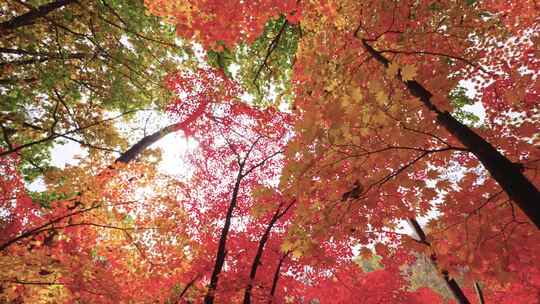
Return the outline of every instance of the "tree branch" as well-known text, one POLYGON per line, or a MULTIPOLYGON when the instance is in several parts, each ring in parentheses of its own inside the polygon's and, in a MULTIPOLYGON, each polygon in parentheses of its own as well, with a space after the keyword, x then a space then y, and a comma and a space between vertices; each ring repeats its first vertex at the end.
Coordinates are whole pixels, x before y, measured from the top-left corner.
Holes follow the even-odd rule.
MULTIPOLYGON (((450 277, 448 271, 444 269, 439 271, 441 276, 444 280, 448 288, 452 293, 457 301, 461 304, 470 304, 470 302, 460 287, 454 279, 450 277)), ((431 248, 431 243, 427 241, 427 237, 420 225, 415 218, 409 218, 408 221, 411 227, 418 237, 420 239, 415 240, 431 248)), ((439 269, 437 261, 437 257, 435 252, 433 252, 430 257, 430 260, 435 268, 439 269)))
POLYGON ((51 2, 47 4, 44 4, 22 15, 13 18, 7 21, 0 23, 0 37, 3 36, 9 32, 23 26, 30 25, 36 22, 37 19, 45 17, 48 14, 53 11, 61 8, 72 3, 76 3, 76 0, 56 0, 58 1, 51 2))
MULTIPOLYGON (((464 147, 474 154, 495 180, 509 196, 521 209, 527 216, 540 231, 540 192, 514 163, 501 153, 492 145, 470 128, 457 120, 448 111, 442 111, 431 101, 432 93, 415 80, 403 80, 400 70, 395 77, 404 84, 411 95, 419 98, 426 108, 436 114, 436 121, 464 145, 464 147)), ((377 61, 386 68, 391 62, 371 46, 366 39, 362 39, 362 43, 367 52, 377 61)))
POLYGON ((275 224, 292 206, 296 202, 293 200, 284 210, 280 210, 283 205, 283 202, 281 202, 271 219, 264 232, 259 242, 256 254, 252 263, 248 284, 245 290, 243 302, 245 304, 251 304, 251 294, 253 287, 253 283, 256 277, 256 275, 262 256, 266 243, 267 242, 271 231, 275 224))
POLYGON ((264 59, 262 64, 259 67, 257 71, 253 80, 254 85, 258 79, 261 72, 264 67, 267 67, 267 63, 270 56, 277 47, 281 38, 282 35, 285 30, 285 29, 288 24, 287 20, 285 19, 278 33, 273 39, 269 45, 264 59))

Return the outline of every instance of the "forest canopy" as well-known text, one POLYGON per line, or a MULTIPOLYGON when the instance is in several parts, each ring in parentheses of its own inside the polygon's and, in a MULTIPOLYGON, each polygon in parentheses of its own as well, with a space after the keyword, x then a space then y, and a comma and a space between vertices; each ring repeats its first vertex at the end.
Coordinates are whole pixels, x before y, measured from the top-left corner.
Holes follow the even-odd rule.
POLYGON ((42 0, 8 0, 0 3, 0 303, 307 303, 460 303, 540 303, 540 7, 536 0, 303 0, 42 0), (68 147, 80 156, 67 155, 68 147))

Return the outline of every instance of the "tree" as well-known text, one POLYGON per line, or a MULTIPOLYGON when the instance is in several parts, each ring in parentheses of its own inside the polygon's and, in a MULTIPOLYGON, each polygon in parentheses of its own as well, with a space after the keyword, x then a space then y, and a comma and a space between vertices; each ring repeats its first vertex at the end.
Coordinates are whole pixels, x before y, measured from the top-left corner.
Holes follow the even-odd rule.
MULTIPOLYGON (((117 158, 104 151, 92 154, 77 166, 48 171, 44 176, 48 187, 45 197, 27 196, 13 149, 24 150, 22 143, 4 149, 1 169, 15 177, 0 179, 6 198, 1 229, 11 229, 1 246, 0 265, 15 265, 0 276, 3 302, 63 301, 101 303, 351 303, 482 303, 537 303, 540 286, 538 215, 539 110, 538 105, 538 25, 534 1, 322 1, 186 1, 146 0, 148 10, 176 26, 176 34, 195 50, 195 57, 163 78, 164 95, 172 96, 162 108, 173 124, 142 139, 117 158), (186 153, 181 174, 172 177, 155 168, 160 153, 146 149, 165 135, 179 130, 197 146, 186 153), (485 114, 468 112, 470 105, 484 109, 485 114), (403 225, 407 218, 413 225, 408 233, 403 225)), ((3 23, 4 35, 45 22, 79 4, 57 2, 20 13, 3 23)), ((125 3, 117 9, 137 20, 142 16, 125 3)), ((55 122, 59 112, 52 103, 44 111, 55 122)), ((13 138, 12 124, 3 126, 6 143, 13 138)), ((50 132, 39 140, 49 141, 66 134, 50 132)), ((97 108, 131 110, 120 105, 108 108, 101 102, 97 108)), ((95 12, 98 19, 110 11, 95 12)), ((151 64, 160 76, 166 72, 151 64)))
POLYGON ((32 180, 50 167, 50 148, 61 140, 74 142, 86 148, 107 153, 121 151, 129 145, 110 125, 116 121, 108 118, 124 112, 119 118, 131 118, 140 111, 162 107, 170 97, 168 89, 163 85, 162 78, 179 63, 179 56, 188 57, 188 49, 175 41, 171 29, 160 24, 156 17, 145 15, 143 1, 53 1, 44 4, 40 1, 6 1, 0 7, 2 12, 1 26, 2 44, 0 50, 1 124, 2 134, 0 143, 5 153, 19 153, 25 178, 32 180))
MULTIPOLYGON (((236 101, 239 91, 237 84, 226 78, 223 72, 212 70, 200 70, 193 75, 180 73, 168 80, 176 83, 177 95, 184 97, 169 106, 169 111, 181 117, 187 115, 197 115, 200 119, 194 122, 189 132, 198 142, 201 148, 192 158, 192 163, 195 170, 192 184, 193 190, 199 192, 199 198, 188 204, 193 204, 196 209, 202 210, 211 206, 210 212, 194 211, 199 217, 193 221, 201 223, 200 230, 206 230, 216 225, 218 220, 224 220, 223 227, 215 227, 220 233, 210 230, 205 237, 210 250, 215 247, 210 245, 215 236, 219 235, 213 269, 204 302, 213 303, 227 254, 231 251, 227 246, 227 242, 233 232, 232 222, 234 214, 239 212, 239 217, 245 217, 250 205, 248 193, 253 187, 253 183, 263 184, 276 175, 279 169, 278 157, 287 137, 288 127, 287 115, 270 110, 261 111, 242 104, 236 101)), ((280 206, 277 212, 275 221, 279 218, 282 211, 280 206)), ((187 195, 191 198, 196 195, 187 195)))
MULTIPOLYGON (((296 144, 291 142, 291 166, 298 169, 298 152, 303 154, 303 168, 309 168, 308 178, 317 178, 322 182, 300 183, 298 189, 308 189, 307 193, 320 192, 322 197, 329 195, 327 189, 341 189, 333 194, 328 209, 335 209, 341 193, 348 193, 359 180, 363 190, 351 203, 352 207, 345 217, 355 218, 354 223, 379 228, 394 220, 403 219, 407 213, 425 215, 436 197, 443 201, 436 209, 443 214, 432 225, 436 231, 445 231, 444 236, 437 237, 446 256, 445 265, 452 265, 456 276, 460 267, 476 267, 465 261, 467 257, 484 261, 486 266, 500 265, 498 274, 509 272, 502 260, 518 262, 516 258, 489 247, 501 248, 509 241, 532 256, 537 256, 526 248, 534 246, 535 233, 514 205, 488 176, 479 169, 475 159, 463 152, 475 153, 485 165, 484 161, 464 139, 444 131, 437 115, 442 115, 462 130, 467 128, 455 121, 443 110, 434 116, 430 113, 434 108, 426 102, 424 108, 418 98, 432 97, 435 107, 449 110, 448 94, 454 90, 459 81, 480 73, 487 79, 498 75, 482 72, 504 64, 505 56, 492 56, 484 50, 496 51, 496 41, 506 41, 504 26, 492 26, 494 20, 478 19, 484 8, 476 5, 432 5, 428 3, 383 3, 338 3, 325 10, 303 10, 304 35, 295 66, 300 84, 295 106, 299 108, 304 118, 296 144), (462 166, 476 169, 458 173, 453 179, 445 168, 457 161, 462 166), (482 219, 474 229, 470 224, 473 213, 482 219), (469 30, 480 41, 472 40, 462 33, 469 30), (437 188, 427 186, 426 179, 437 181, 437 188), (499 30, 493 35, 482 33, 486 28, 499 30), (363 205, 377 212, 373 214, 366 210, 355 211, 363 205), (473 239, 486 247, 466 245, 473 239), (533 237, 527 245, 522 241, 525 234, 533 237), (477 42, 483 46, 481 51, 471 47, 477 42), (456 246, 447 251, 445 246, 450 242, 456 246), (393 57, 387 62, 381 55, 393 57), (486 226, 493 227, 488 235, 486 226), (364 41, 355 38, 363 35, 364 41), (307 152, 302 147, 311 147, 307 152)), ((531 119, 489 126, 479 131, 490 142, 496 142, 514 162, 535 162, 537 151, 527 140, 536 136, 526 130, 538 122, 527 100, 535 98, 534 82, 527 82, 530 76, 512 72, 512 65, 500 78, 514 78, 516 83, 525 83, 518 91, 528 97, 513 104, 514 112, 525 110, 531 119)), ((535 190, 533 185, 525 202, 530 205, 528 217, 535 223, 535 190)), ((511 45, 511 53, 520 59, 530 46, 525 37, 523 44, 511 45)), ((500 99, 496 101, 481 94, 483 88, 490 90, 481 83, 479 89, 484 102, 489 101, 509 107, 511 103, 500 99)), ((504 173, 517 172, 521 166, 505 159, 504 173)), ((488 275, 483 269, 470 276, 483 280, 497 275, 493 272, 488 275)), ((531 182, 537 185, 534 165, 524 170, 531 182)), ((307 171, 292 169, 292 179, 298 180, 307 171)), ((310 202, 320 200, 312 196, 306 200, 310 202)), ((503 184, 503 190, 515 199, 503 184)), ((354 227, 361 234, 367 230, 354 227)), ((529 264, 522 269, 536 268, 529 264)))
MULTIPOLYGON (((317 200, 334 201, 327 208, 333 210, 343 194, 359 183, 364 191, 357 196, 367 200, 365 205, 389 210, 362 220, 356 219, 350 224, 368 223, 382 228, 391 218, 403 218, 408 212, 425 214, 430 208, 430 202, 439 194, 430 187, 415 188, 421 185, 417 180, 427 175, 436 178, 439 174, 430 167, 467 159, 468 166, 477 166, 465 152, 476 156, 515 203, 536 223, 538 208, 535 204, 538 194, 534 172, 537 168, 515 164, 488 143, 495 140, 511 159, 527 162, 535 160, 536 148, 524 141, 516 151, 511 149, 511 138, 535 138, 532 126, 538 123, 531 101, 537 98, 531 76, 536 69, 529 63, 531 73, 517 73, 516 59, 531 62, 530 49, 533 40, 524 33, 535 26, 527 20, 521 28, 495 23, 494 18, 483 18, 479 16, 493 16, 492 9, 501 4, 492 2, 462 4, 396 3, 383 1, 376 3, 330 3, 322 7, 317 4, 302 5, 302 36, 294 67, 297 86, 295 106, 304 119, 299 125, 300 135, 289 146, 290 166, 283 172, 298 184, 297 189, 306 190, 308 205, 317 200), (516 111, 525 110, 530 119, 518 121, 513 128, 504 123, 506 142, 494 138, 501 135, 497 126, 482 131, 483 138, 445 112, 449 107, 449 96, 460 80, 473 78, 479 72, 483 78, 479 88, 487 90, 483 100, 488 110, 493 103, 501 104, 507 101, 493 101, 492 89, 484 85, 487 79, 509 79, 520 86, 516 96, 524 96, 522 102, 514 97, 505 104, 514 104, 516 111), (511 57, 491 56, 500 42, 506 42, 512 33, 523 37, 522 41, 509 46, 511 57), (381 205, 381 197, 395 197, 391 204, 381 205), (421 135, 426 145, 419 145, 414 137, 421 135), (516 180, 523 186, 523 190, 513 191, 516 180), (421 104, 410 96, 421 99, 426 108, 418 108, 421 104), (424 196, 419 203, 415 198, 419 192, 424 196), (393 56, 392 62, 385 58, 386 53, 393 56), (471 39, 464 32, 471 33, 476 39, 471 39), (358 172, 362 174, 363 181, 358 181, 358 172), (503 74, 493 73, 502 67, 503 74), (436 36, 453 37, 438 40, 436 36), (320 191, 320 196, 314 197, 314 191, 320 191), (525 170, 529 175, 525 176, 520 170, 525 170), (447 130, 455 137, 448 137, 447 130), (372 46, 376 41, 378 49, 372 46), (305 165, 299 166, 300 159, 305 165)), ((444 214, 469 218, 472 210, 476 212, 491 202, 490 197, 499 192, 492 180, 480 181, 481 188, 472 186, 478 171, 468 171, 458 184, 464 189, 476 189, 476 194, 465 198, 466 192, 451 189, 441 181, 448 202, 439 208, 444 214)), ((498 235, 503 236, 510 225, 515 226, 510 237, 519 244, 518 230, 529 231, 515 215, 513 203, 504 203, 496 208, 499 220, 489 219, 498 235)), ((478 231, 479 239, 491 238, 478 231)), ((342 223, 340 231, 350 228, 342 223)), ((353 217, 353 213, 349 208, 347 216, 353 217)))

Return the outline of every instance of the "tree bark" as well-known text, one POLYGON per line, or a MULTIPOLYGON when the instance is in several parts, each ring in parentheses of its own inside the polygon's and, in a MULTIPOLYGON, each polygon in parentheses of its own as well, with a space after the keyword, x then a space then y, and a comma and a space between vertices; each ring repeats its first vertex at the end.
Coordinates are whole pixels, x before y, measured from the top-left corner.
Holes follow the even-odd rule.
POLYGON ((280 205, 274 214, 265 231, 259 242, 258 247, 255 258, 252 263, 250 274, 249 281, 244 294, 243 304, 251 304, 251 294, 253 286, 253 282, 255 279, 258 267, 260 263, 265 246, 268 239, 271 231, 276 222, 290 209, 294 202, 293 200, 282 212, 281 209, 282 203, 280 205))
POLYGON ((465 295, 464 293, 458 284, 453 278, 449 277, 449 276, 448 272, 443 271, 442 274, 443 278, 445 281, 447 286, 450 290, 456 300, 461 304, 469 304, 471 303, 465 295))
POLYGON ((184 121, 180 123, 172 124, 152 134, 145 137, 140 140, 129 149, 126 151, 119 157, 115 161, 115 163, 127 163, 131 161, 141 154, 144 150, 165 136, 176 131, 181 130, 184 125, 184 121))
MULTIPOLYGON (((445 282, 447 287, 451 292, 456 300, 461 304, 469 304, 471 303, 466 296, 458 284, 454 279, 450 277, 448 271, 443 268, 440 272, 441 276, 445 282)), ((418 237, 417 241, 427 246, 431 247, 431 244, 427 240, 425 233, 415 218, 410 218, 408 221, 411 227, 414 231, 418 237)), ((437 257, 434 252, 429 258, 433 266, 437 269, 439 269, 437 262, 437 257)))
POLYGON ((285 259, 290 253, 290 251, 286 253, 280 258, 280 259, 275 271, 273 278, 272 285, 271 289, 270 296, 269 304, 271 304, 273 301, 276 289, 277 289, 277 285, 280 275, 282 265, 285 259))
POLYGON ((182 291, 179 295, 176 302, 180 303, 179 302, 190 288, 192 287, 199 278, 198 274, 197 276, 192 279, 192 280, 188 282, 182 291))
POLYGON ((475 282, 474 284, 475 290, 477 294, 479 304, 485 304, 485 302, 482 290, 478 282, 475 282))
MULTIPOLYGON (((540 230, 540 192, 525 176, 518 167, 502 154, 497 149, 467 126, 461 123, 457 120, 448 112, 439 110, 431 101, 432 94, 419 83, 414 80, 403 81, 399 72, 397 77, 404 83, 411 95, 418 97, 423 104, 431 111, 435 113, 437 122, 462 143, 470 152, 474 154, 477 158, 501 187, 536 226, 540 230)), ((388 67, 390 61, 368 44, 366 40, 362 40, 364 47, 371 56, 384 66, 388 67)))
POLYGON ((23 26, 29 25, 34 23, 38 19, 44 17, 51 12, 55 10, 75 2, 78 0, 58 0, 47 4, 44 4, 22 15, 13 18, 7 21, 0 23, 0 37, 4 35, 8 32, 23 26))
POLYGON ((218 249, 216 256, 216 260, 207 293, 205 296, 204 301, 205 304, 211 304, 214 302, 215 292, 219 279, 219 275, 222 270, 226 255, 226 244, 232 218, 232 215, 237 203, 238 195, 242 178, 243 162, 240 166, 233 191, 230 203, 227 212, 224 225, 221 234, 219 242, 218 249))

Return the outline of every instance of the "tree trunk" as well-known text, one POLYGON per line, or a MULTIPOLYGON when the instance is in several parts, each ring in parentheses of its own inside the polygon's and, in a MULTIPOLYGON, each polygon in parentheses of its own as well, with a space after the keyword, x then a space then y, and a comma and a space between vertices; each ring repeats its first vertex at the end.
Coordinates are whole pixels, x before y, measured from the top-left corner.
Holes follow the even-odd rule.
POLYGON ((294 202, 293 200, 283 211, 280 210, 282 205, 281 203, 280 205, 274 214, 265 231, 259 242, 258 248, 254 259, 252 263, 248 285, 245 290, 243 304, 251 304, 251 293, 253 286, 253 282, 255 279, 258 267, 260 263, 265 246, 268 239, 271 231, 276 222, 288 211, 294 202))
MULTIPOLYGON (((484 139, 467 126, 461 123, 453 117, 446 111, 439 110, 431 101, 432 94, 419 83, 413 80, 403 81, 399 72, 397 76, 406 86, 410 94, 419 98, 424 105, 431 111, 435 113, 437 122, 462 143, 470 152, 474 154, 500 186, 536 226, 540 230, 540 192, 524 175, 519 168, 484 139)), ((362 40, 364 47, 373 58, 386 67, 391 63, 391 62, 369 45, 366 40, 362 40)))
POLYGON ((482 290, 478 282, 475 282, 474 285, 476 293, 477 293, 478 301, 479 304, 485 304, 485 302, 482 290))
POLYGON ((469 304, 471 303, 465 295, 460 287, 454 279, 449 277, 449 274, 446 272, 442 272, 443 278, 445 281, 447 286, 450 290, 456 300, 461 304, 469 304))
POLYGON ((270 304, 273 302, 274 296, 277 288, 277 284, 279 279, 282 265, 285 259, 290 253, 290 251, 286 253, 280 258, 280 259, 274 274, 272 284, 269 303, 270 304))
POLYGON ((115 163, 127 163, 131 161, 141 154, 144 150, 165 136, 176 131, 181 130, 184 125, 183 121, 182 123, 178 123, 170 125, 152 134, 145 137, 140 140, 129 149, 126 151, 119 157, 115 161, 115 163))
POLYGON ((215 292, 218 282, 221 271, 225 260, 226 254, 226 244, 232 218, 232 215, 237 203, 237 199, 240 187, 241 182, 243 175, 242 176, 243 165, 241 165, 237 176, 230 203, 227 212, 224 225, 221 234, 218 247, 218 251, 216 255, 216 259, 213 271, 207 293, 205 296, 204 301, 205 304, 211 304, 214 302, 215 292))
MULTIPOLYGON (((470 302, 458 284, 454 279, 450 277, 448 271, 444 269, 439 271, 442 277, 445 282, 447 287, 451 292, 456 300, 461 304, 470 304, 470 302)), ((417 241, 427 246, 432 246, 427 240, 425 233, 415 218, 410 218, 408 221, 411 227, 419 238, 417 241)), ((437 257, 435 253, 434 253, 429 257, 431 262, 435 269, 439 269, 437 262, 437 257)))

